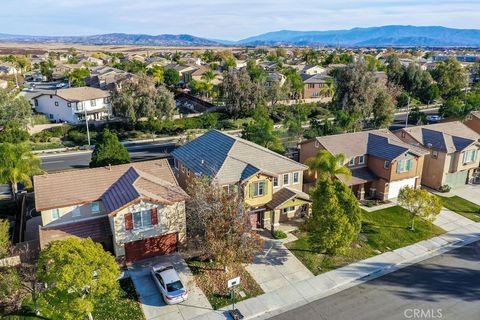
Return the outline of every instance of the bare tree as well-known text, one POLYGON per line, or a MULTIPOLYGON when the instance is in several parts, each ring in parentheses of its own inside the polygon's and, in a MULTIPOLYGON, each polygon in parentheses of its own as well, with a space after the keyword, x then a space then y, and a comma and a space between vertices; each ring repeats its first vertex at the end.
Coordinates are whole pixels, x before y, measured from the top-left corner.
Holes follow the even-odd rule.
POLYGON ((251 261, 255 253, 261 250, 263 246, 263 241, 252 229, 241 191, 234 190, 230 192, 216 185, 206 178, 195 178, 188 189, 190 198, 187 202, 187 231, 190 249, 200 253, 202 258, 211 259, 225 267, 234 263, 251 261))

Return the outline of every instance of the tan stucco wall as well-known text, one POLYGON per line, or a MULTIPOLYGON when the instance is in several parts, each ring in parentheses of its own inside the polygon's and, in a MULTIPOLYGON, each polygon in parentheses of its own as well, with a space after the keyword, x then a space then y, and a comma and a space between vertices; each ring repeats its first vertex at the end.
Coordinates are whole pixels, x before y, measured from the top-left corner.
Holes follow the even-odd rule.
POLYGON ((472 118, 464 122, 464 124, 474 131, 480 134, 480 119, 476 117, 472 117, 472 118))
POLYGON ((110 222, 113 232, 114 251, 115 250, 116 257, 125 255, 125 251, 124 244, 128 242, 139 240, 174 232, 178 232, 178 239, 181 244, 185 243, 186 237, 186 225, 185 202, 180 202, 169 206, 159 205, 146 202, 142 202, 128 207, 122 210, 113 216, 110 217, 110 222), (148 210, 157 206, 158 224, 147 229, 139 230, 125 230, 125 214, 132 212, 137 212, 143 210, 148 210))
POLYGON ((52 209, 41 211, 42 222, 42 226, 46 226, 50 224, 70 223, 79 221, 103 215, 105 215, 104 207, 102 201, 99 201, 100 209, 99 213, 91 213, 91 204, 89 203, 83 204, 79 204, 80 214, 79 216, 73 216, 75 206, 71 206, 59 208, 59 212, 60 218, 52 221, 52 209))

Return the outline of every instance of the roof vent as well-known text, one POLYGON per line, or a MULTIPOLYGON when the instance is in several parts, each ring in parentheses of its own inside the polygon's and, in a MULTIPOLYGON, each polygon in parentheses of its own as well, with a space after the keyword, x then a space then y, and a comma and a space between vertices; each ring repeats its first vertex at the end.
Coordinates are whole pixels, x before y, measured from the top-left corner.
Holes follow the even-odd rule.
POLYGON ((204 159, 201 159, 201 164, 204 165, 205 161, 204 159))
POLYGON ((432 143, 427 143, 427 147, 430 148, 432 148, 433 144, 432 146, 432 143))

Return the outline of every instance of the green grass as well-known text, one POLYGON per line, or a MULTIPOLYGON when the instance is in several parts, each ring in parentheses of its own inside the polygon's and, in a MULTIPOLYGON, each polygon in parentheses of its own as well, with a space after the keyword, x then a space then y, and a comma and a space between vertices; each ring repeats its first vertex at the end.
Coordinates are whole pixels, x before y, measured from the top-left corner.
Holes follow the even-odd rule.
POLYGON ((480 222, 480 206, 467 200, 457 196, 449 197, 438 196, 442 203, 444 207, 461 215, 476 222, 480 222))
POLYGON ((315 275, 335 269, 346 265, 378 254, 378 251, 385 252, 409 245, 438 235, 444 233, 444 230, 427 221, 417 219, 415 223, 415 231, 410 230, 411 224, 411 219, 409 213, 404 209, 398 206, 397 206, 371 212, 362 211, 363 219, 362 230, 357 241, 342 255, 331 256, 323 254, 316 253, 312 251, 308 240, 308 234, 305 232, 297 232, 299 239, 286 245, 299 260, 315 275))
POLYGON ((197 259, 188 259, 187 263, 195 278, 195 282, 205 294, 210 303, 215 310, 230 305, 233 301, 230 296, 230 291, 227 287, 227 281, 238 276, 241 278, 240 284, 236 289, 237 295, 236 293, 235 301, 237 302, 260 295, 264 293, 261 288, 241 264, 237 264, 228 268, 227 273, 220 267, 211 262, 205 261, 201 261, 197 259), (241 298, 239 294, 237 294, 241 291, 245 292, 245 297, 241 298))
MULTIPOLYGON (((138 300, 134 286, 130 277, 119 280, 121 289, 120 296, 115 299, 111 300, 102 301, 95 305, 95 309, 92 314, 94 319, 111 320, 144 320, 145 318, 138 300)), ((23 300, 21 310, 12 315, 1 317, 0 318, 5 319, 17 320, 24 319, 47 319, 43 317, 34 315, 34 306, 30 296, 23 300)))

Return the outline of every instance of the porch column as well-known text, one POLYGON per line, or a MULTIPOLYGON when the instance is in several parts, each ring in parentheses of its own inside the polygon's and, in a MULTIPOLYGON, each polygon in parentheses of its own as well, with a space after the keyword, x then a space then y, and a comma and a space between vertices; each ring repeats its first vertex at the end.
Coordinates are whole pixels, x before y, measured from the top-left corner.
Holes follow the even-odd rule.
POLYGON ((359 200, 364 200, 364 196, 365 192, 364 184, 360 184, 362 185, 359 185, 357 193, 357 196, 359 200))

